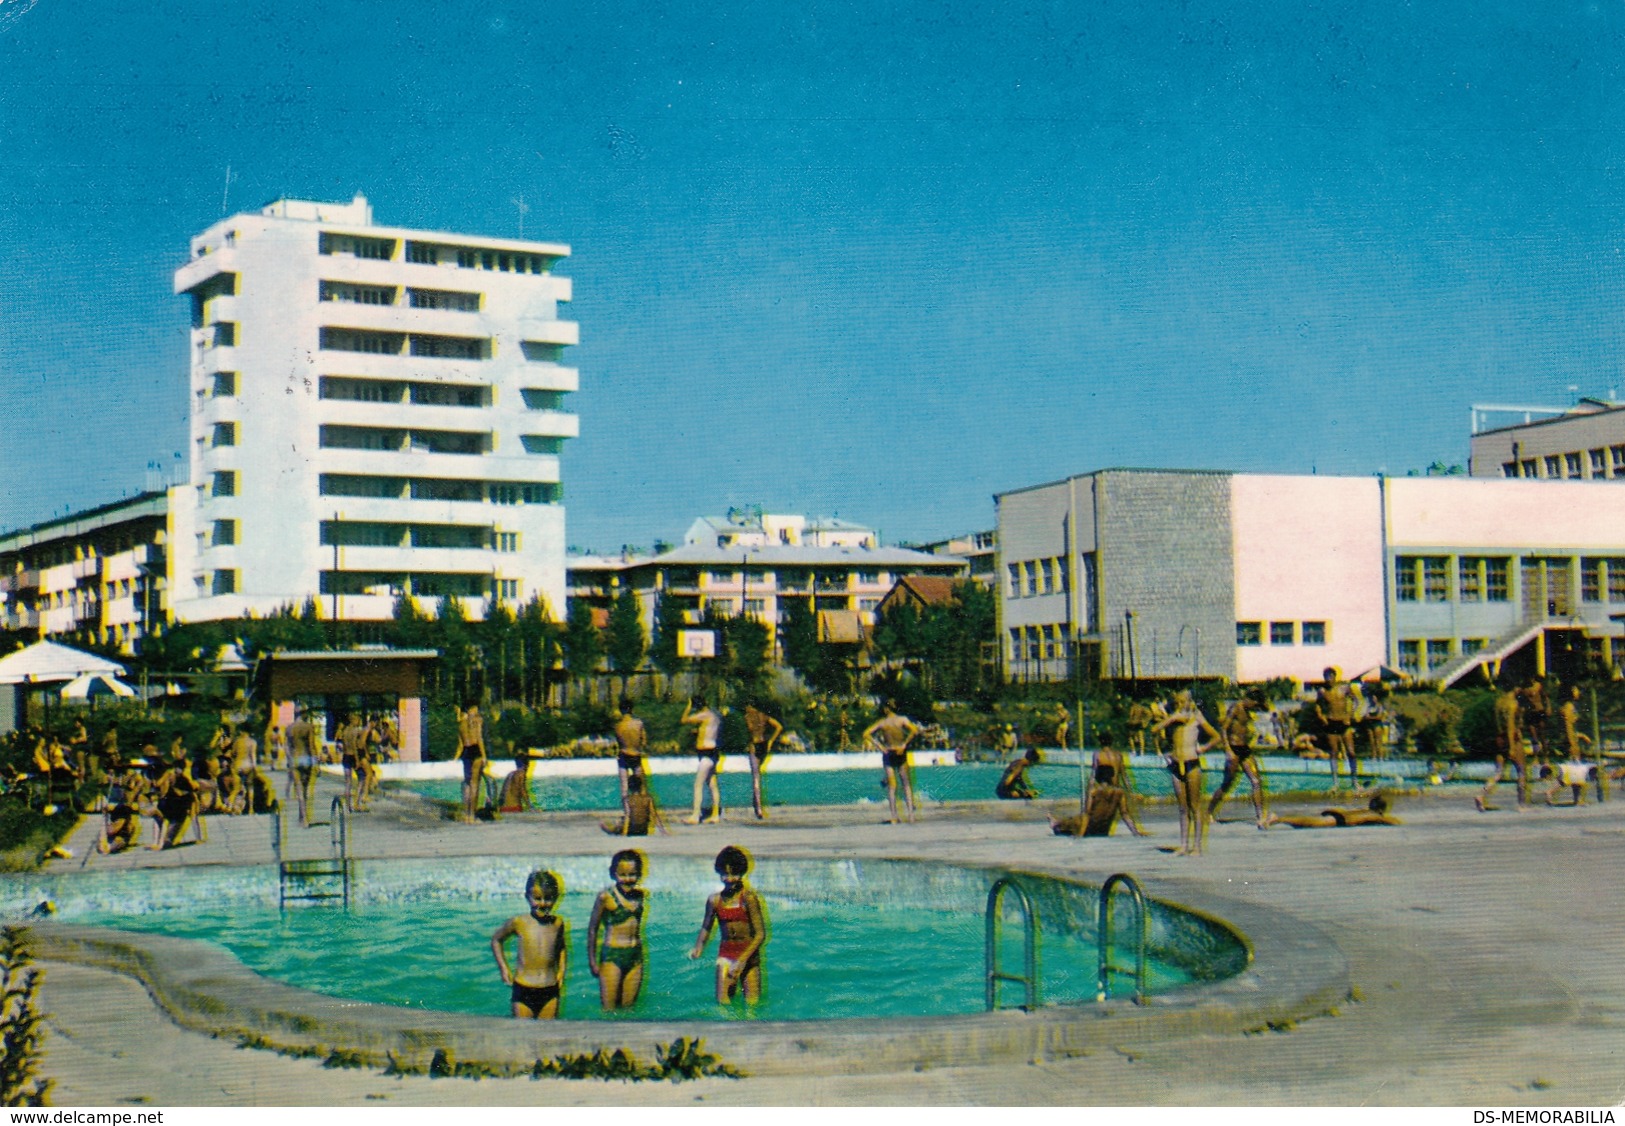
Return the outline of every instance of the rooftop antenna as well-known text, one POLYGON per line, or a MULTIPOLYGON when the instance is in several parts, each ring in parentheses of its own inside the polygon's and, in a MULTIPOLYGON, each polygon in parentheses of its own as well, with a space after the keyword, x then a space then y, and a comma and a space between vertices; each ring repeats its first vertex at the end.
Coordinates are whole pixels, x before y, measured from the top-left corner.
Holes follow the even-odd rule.
POLYGON ((222 217, 228 214, 229 187, 234 178, 229 162, 225 171, 225 178, 222 201, 222 217))
POLYGON ((1571 399, 1571 405, 1579 403, 1579 385, 1571 384, 1566 387, 1571 399))
POLYGON ((525 201, 524 197, 522 195, 511 198, 511 202, 515 205, 518 212, 518 224, 519 238, 524 239, 524 218, 530 209, 529 205, 525 201))

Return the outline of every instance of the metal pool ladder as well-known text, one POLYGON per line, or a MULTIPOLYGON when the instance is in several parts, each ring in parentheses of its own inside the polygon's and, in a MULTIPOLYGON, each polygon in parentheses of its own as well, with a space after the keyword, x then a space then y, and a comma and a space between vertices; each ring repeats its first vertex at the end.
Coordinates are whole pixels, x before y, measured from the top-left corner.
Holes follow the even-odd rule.
POLYGON ((1099 954, 1096 1001, 1105 1001, 1108 997, 1112 975, 1132 976, 1135 982, 1135 1004, 1146 1004, 1148 976, 1147 962, 1150 933, 1150 919, 1146 897, 1138 880, 1128 873, 1118 873, 1109 877, 1102 886, 1097 909, 1097 929, 1099 954), (1120 886, 1127 890, 1134 900, 1136 928, 1136 958, 1133 970, 1111 962, 1112 939, 1112 893, 1120 886))
POLYGON ((347 814, 342 797, 334 797, 331 805, 330 820, 330 851, 327 857, 286 858, 283 851, 284 841, 283 815, 279 810, 273 821, 273 843, 279 871, 279 906, 284 908, 290 900, 341 900, 344 907, 349 908, 352 877, 352 865, 348 850, 347 814))
POLYGON ((1026 999, 1023 1009, 1033 1012, 1039 1005, 1039 990, 1036 955, 1038 918, 1028 893, 1013 876, 1004 875, 994 883, 988 895, 985 932, 986 1004, 988 1012, 997 1009, 999 982, 1023 983, 1026 999), (1024 975, 1014 975, 1000 972, 998 965, 998 942, 1001 919, 1001 900, 1006 890, 1014 890, 1022 910, 1024 933, 1024 975))

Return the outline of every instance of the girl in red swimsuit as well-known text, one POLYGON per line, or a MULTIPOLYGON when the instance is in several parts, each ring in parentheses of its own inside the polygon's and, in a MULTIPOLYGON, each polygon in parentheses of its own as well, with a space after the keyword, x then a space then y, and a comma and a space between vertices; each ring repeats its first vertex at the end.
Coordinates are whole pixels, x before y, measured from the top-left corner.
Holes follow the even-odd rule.
POLYGON ((716 996, 719 1004, 729 1004, 742 983, 746 1004, 754 1004, 760 1000, 762 985, 762 948, 767 938, 765 913, 758 897, 745 881, 751 862, 748 853, 736 846, 726 846, 717 856, 714 867, 722 882, 721 891, 709 897, 699 935, 689 957, 694 960, 702 957, 714 924, 720 927, 721 939, 717 957, 716 996))

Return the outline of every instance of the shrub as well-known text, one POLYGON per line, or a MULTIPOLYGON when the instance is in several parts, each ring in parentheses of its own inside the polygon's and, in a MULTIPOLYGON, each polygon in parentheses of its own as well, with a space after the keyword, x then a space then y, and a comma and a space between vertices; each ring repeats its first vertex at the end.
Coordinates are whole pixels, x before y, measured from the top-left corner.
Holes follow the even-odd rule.
POLYGON ((23 929, 7 926, 0 933, 0 1104, 9 1107, 46 1105, 52 1081, 38 1075, 43 1058, 44 1015, 37 1009, 37 990, 44 972, 34 967, 23 942, 23 929))

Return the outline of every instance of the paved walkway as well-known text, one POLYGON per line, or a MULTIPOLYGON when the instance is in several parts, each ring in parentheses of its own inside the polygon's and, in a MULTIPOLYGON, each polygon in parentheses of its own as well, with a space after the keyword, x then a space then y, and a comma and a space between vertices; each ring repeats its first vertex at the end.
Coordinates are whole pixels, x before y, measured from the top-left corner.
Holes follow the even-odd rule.
MULTIPOLYGON (((1061 840, 1046 832, 1043 804, 975 803, 930 809, 916 826, 879 825, 884 806, 783 810, 771 821, 686 828, 639 843, 652 855, 712 855, 721 844, 738 842, 760 856, 847 855, 1061 866, 1097 881, 1113 871, 1132 871, 1162 899, 1206 891, 1295 913, 1321 925, 1347 954, 1359 998, 1331 1016, 1255 1036, 1197 1037, 1017 1068, 954 1068, 878 1076, 831 1074, 671 1084, 391 1078, 374 1071, 330 1071, 313 1062, 246 1050, 178 1029, 129 978, 62 963, 48 963, 44 999, 51 1013, 46 1072, 57 1080, 57 1103, 423 1105, 966 1104, 1600 1105, 1625 1100, 1625 981, 1617 949, 1625 922, 1625 804, 1478 814, 1460 794, 1400 800, 1401 828, 1258 832, 1245 820, 1215 826, 1208 857, 1178 858, 1158 850, 1178 837, 1170 806, 1150 808, 1154 839, 1061 840)), ((360 856, 607 853, 612 844, 589 814, 524 815, 493 824, 455 825, 410 797, 385 799, 352 822, 360 856)), ((215 819, 207 845, 90 859, 89 868, 270 862, 267 818, 215 819)), ((87 823, 69 841, 76 856, 52 867, 77 871, 95 832, 87 823)), ((1226 808, 1236 818, 1251 812, 1245 797, 1226 808)), ((322 809, 334 788, 324 779, 322 809)))

